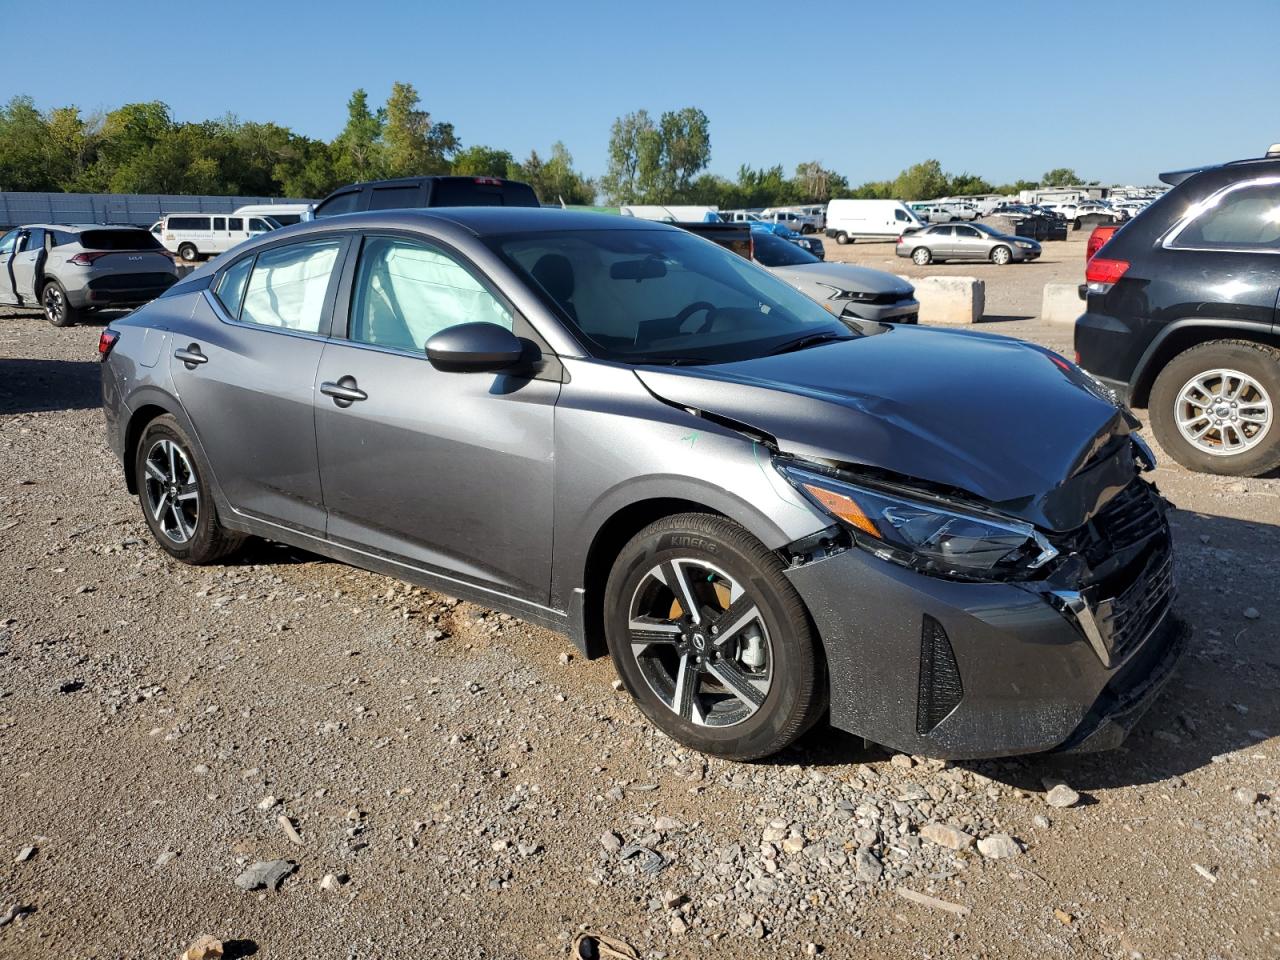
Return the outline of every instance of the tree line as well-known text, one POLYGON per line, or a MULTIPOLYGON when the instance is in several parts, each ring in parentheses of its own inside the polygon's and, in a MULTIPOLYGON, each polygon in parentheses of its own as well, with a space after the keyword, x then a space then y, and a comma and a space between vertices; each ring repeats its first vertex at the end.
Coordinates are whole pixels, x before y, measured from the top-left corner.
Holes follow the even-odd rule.
POLYGON ((164 102, 130 103, 108 112, 84 114, 76 105, 41 111, 29 96, 16 96, 0 108, 0 191, 42 191, 322 197, 340 185, 362 180, 445 173, 512 178, 530 183, 543 201, 573 204, 688 203, 733 208, 826 202, 833 197, 927 200, 943 196, 982 193, 1012 194, 1022 189, 1080 183, 1075 171, 1057 167, 1039 179, 997 185, 970 173, 949 174, 933 158, 908 167, 892 179, 851 185, 846 177, 815 160, 798 164, 789 177, 781 165, 757 168, 743 164, 734 179, 709 172, 711 145, 709 117, 696 106, 665 112, 654 118, 644 109, 616 118, 609 133, 607 170, 597 181, 576 170, 569 150, 558 140, 543 157, 534 149, 522 161, 503 148, 481 145, 464 146, 451 123, 433 118, 412 84, 396 82, 384 105, 374 109, 365 90, 355 90, 347 104, 347 124, 332 141, 309 138, 279 124, 242 121, 233 115, 199 122, 177 122, 164 102))

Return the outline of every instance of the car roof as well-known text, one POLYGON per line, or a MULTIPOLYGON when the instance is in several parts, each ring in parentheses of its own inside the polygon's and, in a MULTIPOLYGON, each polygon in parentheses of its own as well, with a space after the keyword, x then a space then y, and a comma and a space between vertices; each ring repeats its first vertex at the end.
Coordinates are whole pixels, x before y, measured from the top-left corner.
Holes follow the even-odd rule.
MULTIPOLYGON (((613 214, 545 208, 492 206, 463 206, 371 211, 335 215, 285 228, 291 235, 342 226, 369 228, 405 226, 426 222, 447 222, 463 228, 478 237, 506 234, 582 230, 657 229, 676 230, 660 222, 613 214)), ((272 236, 282 236, 279 232, 273 231, 272 236)))

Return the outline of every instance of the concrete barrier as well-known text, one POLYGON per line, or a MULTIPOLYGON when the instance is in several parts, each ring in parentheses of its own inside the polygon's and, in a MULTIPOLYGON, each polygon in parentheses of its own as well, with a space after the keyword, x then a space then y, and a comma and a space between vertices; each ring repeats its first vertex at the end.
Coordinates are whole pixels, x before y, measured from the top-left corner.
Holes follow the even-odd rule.
POLYGON ((930 276, 926 277, 902 277, 915 287, 915 295, 920 304, 919 320, 923 323, 954 325, 967 325, 979 322, 984 312, 985 304, 985 282, 974 277, 952 276, 930 276))
POLYGON ((1079 283, 1051 282, 1044 285, 1041 312, 1041 320, 1050 322, 1074 324, 1075 320, 1085 311, 1085 302, 1079 298, 1079 283))

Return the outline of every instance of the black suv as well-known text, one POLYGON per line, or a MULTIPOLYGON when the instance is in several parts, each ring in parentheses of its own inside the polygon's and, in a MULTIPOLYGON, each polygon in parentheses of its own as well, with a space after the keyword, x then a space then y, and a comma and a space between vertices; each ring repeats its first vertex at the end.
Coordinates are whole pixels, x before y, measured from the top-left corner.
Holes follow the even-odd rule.
POLYGON ((490 177, 452 176, 423 176, 418 177, 373 181, 348 185, 335 190, 316 206, 312 216, 316 218, 347 213, 389 209, 459 206, 503 206, 536 207, 541 206, 532 187, 522 182, 490 177))
POLYGON ((1280 296, 1280 150, 1273 148, 1266 157, 1162 175, 1174 188, 1117 231, 1087 264, 1087 308, 1074 327, 1077 361, 1132 406, 1148 406, 1156 439, 1174 459, 1190 469, 1226 475, 1257 476, 1280 467, 1280 426, 1275 419, 1280 400, 1280 330, 1277 326, 1277 301, 1280 296))

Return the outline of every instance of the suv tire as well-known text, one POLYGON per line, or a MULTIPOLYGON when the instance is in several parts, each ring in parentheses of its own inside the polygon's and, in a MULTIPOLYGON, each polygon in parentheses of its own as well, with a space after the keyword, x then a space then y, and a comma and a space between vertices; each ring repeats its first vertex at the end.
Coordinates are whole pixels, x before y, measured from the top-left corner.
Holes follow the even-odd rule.
MULTIPOLYGON (((1280 425, 1276 418, 1280 407, 1280 349, 1248 341, 1219 339, 1193 347, 1175 356, 1160 372, 1152 387, 1148 404, 1154 434, 1163 449, 1179 463, 1191 470, 1231 476, 1259 476, 1280 467, 1280 425), (1190 402, 1188 396, 1210 402, 1217 389, 1224 389, 1223 428, 1210 424, 1208 443, 1199 444, 1186 434, 1207 423, 1207 419, 1193 420, 1200 407, 1190 402), (1224 435, 1244 440, 1244 448, 1238 453, 1213 453, 1210 446, 1224 435), (1244 420, 1242 415, 1267 418, 1251 441, 1246 433, 1257 420, 1244 420), (1245 388, 1234 375, 1241 375, 1251 383, 1245 388), (1180 427, 1179 416, 1191 426, 1180 427)), ((1209 413, 1220 412, 1205 407, 1209 413)))
POLYGON ((47 320, 56 327, 63 328, 73 326, 81 319, 82 311, 71 304, 64 287, 55 279, 49 279, 40 290, 40 304, 47 320))
POLYGON ((138 496, 144 517, 157 543, 173 558, 192 565, 212 564, 229 557, 242 545, 246 536, 221 526, 208 479, 208 468, 196 453, 194 444, 173 416, 163 414, 146 425, 134 451, 138 496))
POLYGON ((611 570, 604 598, 606 640, 618 674, 643 713, 668 736, 700 752, 741 761, 758 759, 781 751, 805 733, 825 712, 827 696, 825 669, 807 610, 776 556, 739 525, 721 517, 692 513, 668 517, 645 528, 622 549, 611 570), (635 628, 636 622, 653 623, 653 629, 635 628), (693 606, 699 611, 696 622, 686 610, 693 606))

